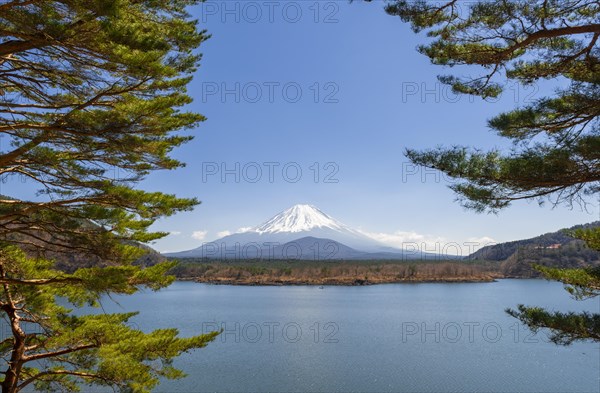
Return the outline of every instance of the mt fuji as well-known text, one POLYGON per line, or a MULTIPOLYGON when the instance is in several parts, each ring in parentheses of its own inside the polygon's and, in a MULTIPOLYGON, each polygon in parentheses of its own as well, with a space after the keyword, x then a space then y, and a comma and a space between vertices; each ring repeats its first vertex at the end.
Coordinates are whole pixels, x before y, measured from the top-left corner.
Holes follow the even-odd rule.
POLYGON ((227 259, 274 258, 311 259, 327 257, 326 259, 399 259, 409 254, 413 257, 422 257, 425 253, 392 248, 338 221, 314 206, 306 204, 298 204, 277 214, 263 223, 239 233, 232 234, 208 243, 194 249, 165 255, 169 257, 184 258, 220 258, 227 259))
POLYGON ((300 204, 292 207, 276 215, 262 224, 241 234, 235 234, 222 239, 228 239, 237 235, 244 235, 245 239, 253 238, 257 241, 277 241, 281 242, 292 241, 304 237, 324 238, 336 241, 361 251, 370 251, 381 250, 387 246, 351 228, 331 217, 312 205, 300 204))

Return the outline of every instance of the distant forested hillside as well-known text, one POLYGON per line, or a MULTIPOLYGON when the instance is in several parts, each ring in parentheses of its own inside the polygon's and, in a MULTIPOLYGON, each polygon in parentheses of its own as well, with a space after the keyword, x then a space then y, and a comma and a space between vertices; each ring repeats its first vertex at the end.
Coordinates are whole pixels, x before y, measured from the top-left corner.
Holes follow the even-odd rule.
POLYGON ((507 277, 536 277, 540 274, 530 267, 534 264, 566 268, 581 267, 600 264, 600 253, 591 249, 582 241, 568 235, 571 230, 600 227, 600 220, 588 224, 576 226, 528 239, 502 243, 485 247, 470 255, 467 259, 474 260, 496 261, 500 263, 500 272, 507 277))

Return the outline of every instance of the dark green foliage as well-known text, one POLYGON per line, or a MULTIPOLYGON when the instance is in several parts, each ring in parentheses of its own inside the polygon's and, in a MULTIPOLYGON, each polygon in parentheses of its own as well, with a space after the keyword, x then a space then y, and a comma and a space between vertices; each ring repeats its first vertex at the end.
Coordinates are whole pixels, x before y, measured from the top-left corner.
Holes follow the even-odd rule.
POLYGON ((0 292, 0 304, 12 327, 12 335, 0 342, 0 357, 15 362, 3 379, 3 391, 16 391, 32 384, 39 390, 54 390, 61 387, 74 391, 79 390, 78 383, 112 386, 122 391, 148 392, 158 384, 160 378, 181 378, 183 374, 171 366, 172 358, 191 349, 203 347, 217 335, 209 334, 179 339, 177 329, 164 329, 146 333, 128 326, 128 322, 136 313, 115 314, 75 315, 66 307, 57 303, 57 296, 75 306, 88 305, 98 307, 100 298, 103 294, 131 294, 144 287, 157 290, 171 283, 174 278, 165 274, 174 267, 174 263, 162 263, 149 268, 127 265, 104 268, 83 268, 70 275, 52 268, 53 263, 47 260, 30 258, 14 246, 0 248, 0 282, 3 286, 0 292), (14 378, 13 387, 6 384, 14 378))
POLYGON ((461 146, 424 151, 407 150, 407 156, 415 163, 443 171, 457 180, 452 188, 467 207, 480 211, 497 211, 509 205, 513 200, 535 198, 542 202, 550 198, 554 203, 585 203, 586 197, 600 192, 600 126, 598 122, 600 111, 600 50, 598 46, 600 5, 595 1, 536 0, 490 1, 475 2, 393 1, 386 8, 387 12, 411 24, 415 31, 426 30, 433 41, 418 48, 436 64, 451 66, 480 66, 483 71, 480 76, 469 78, 442 76, 439 80, 452 86, 455 92, 495 98, 503 91, 503 78, 512 79, 521 84, 556 82, 556 96, 542 99, 491 119, 488 124, 491 129, 514 142, 514 147, 508 154, 497 150, 485 152, 461 146))
MULTIPOLYGON (((556 343, 568 345, 574 341, 590 339, 600 341, 600 314, 580 313, 569 313, 551 312, 535 307, 527 307, 519 304, 518 310, 506 310, 509 314, 519 319, 535 331, 544 328, 551 329, 551 340, 556 343)), ((600 296, 600 266, 596 265, 573 269, 564 269, 537 265, 533 267, 548 279, 559 281, 565 284, 565 289, 576 299, 594 298, 600 296)), ((600 227, 593 226, 567 231, 573 236, 585 241, 585 246, 597 252, 600 251, 600 227)))
POLYGON ((194 127, 205 118, 198 114, 181 109, 192 101, 185 89, 198 65, 200 56, 193 52, 207 36, 196 29, 196 22, 189 20, 185 7, 198 1, 179 0, 165 2, 147 1, 40 1, 32 2, 11 1, 0 6, 0 89, 3 93, 0 103, 0 134, 5 136, 0 154, 0 174, 6 181, 15 175, 39 186, 39 198, 35 200, 0 199, 0 239, 12 234, 20 234, 18 242, 25 245, 30 243, 59 252, 87 252, 107 260, 120 260, 132 255, 124 249, 123 240, 146 242, 162 237, 165 233, 150 233, 147 229, 158 218, 190 209, 198 201, 161 193, 136 190, 133 186, 152 171, 177 168, 184 165, 168 156, 171 150, 191 138, 174 132, 194 127), (82 220, 96 223, 83 226, 82 220))
POLYGON ((598 296, 600 289, 600 266, 577 269, 554 269, 541 266, 535 267, 544 274, 547 278, 563 282, 567 287, 567 289, 575 298, 580 299, 588 298, 598 296))
MULTIPOLYGON (((456 180, 451 186, 464 206, 479 212, 488 211, 497 212, 516 200, 537 199, 540 203, 549 200, 556 204, 586 204, 589 197, 600 194, 600 81, 600 3, 590 0, 484 0, 474 2, 411 0, 395 0, 386 5, 386 11, 411 24, 415 32, 426 31, 433 41, 419 47, 419 51, 429 57, 433 64, 455 67, 467 66, 468 74, 477 66, 482 73, 475 77, 441 76, 441 82, 451 85, 455 92, 484 97, 497 97, 503 90, 504 77, 525 85, 540 82, 555 85, 555 94, 497 116, 488 122, 488 126, 499 135, 513 141, 513 147, 508 153, 497 150, 487 152, 460 146, 423 151, 408 149, 406 154, 415 164, 438 169, 456 180)), ((580 339, 600 340, 598 315, 549 313, 539 309, 521 306, 518 311, 509 312, 534 329, 545 327, 553 330, 555 343, 567 343, 580 339)), ((540 271, 549 278, 564 282, 574 295, 596 296, 600 294, 596 269, 563 270, 540 267, 540 271)), ((575 231, 574 236, 586 241, 591 249, 600 249, 600 228, 575 231)))
POLYGON ((600 252, 600 227, 595 228, 585 228, 577 229, 571 232, 571 235, 576 238, 580 239, 586 242, 586 243, 590 248, 600 252))
POLYGON ((76 316, 56 301, 59 296, 76 306, 87 304, 96 305, 101 296, 113 293, 132 294, 142 287, 161 289, 174 280, 166 274, 174 265, 169 263, 132 264, 148 250, 139 245, 167 235, 148 230, 157 219, 194 208, 198 200, 136 189, 138 183, 155 170, 172 170, 184 165, 169 156, 172 150, 191 139, 181 132, 194 128, 205 118, 184 108, 192 101, 185 90, 201 60, 196 50, 207 37, 185 10, 198 0, 35 0, 11 0, 0 3, 0 138, 0 179, 4 184, 0 198, 0 311, 13 334, 0 343, 0 355, 6 363, 1 381, 3 393, 13 393, 26 386, 42 390, 78 390, 79 384, 99 384, 130 392, 150 391, 158 382, 158 377, 177 378, 183 375, 170 364, 178 354, 206 345, 215 335, 178 338, 175 328, 145 333, 125 325, 135 314, 95 315, 76 316), (37 194, 23 199, 11 194, 10 183, 21 178, 37 188, 37 194), (55 260, 66 261, 67 270, 57 270, 55 260), (26 324, 39 327, 35 334, 24 330, 26 324))
POLYGON ((529 326, 532 331, 536 332, 543 328, 551 330, 550 336, 551 341, 557 344, 568 345, 575 341, 590 340, 600 341, 600 314, 592 314, 585 312, 579 314, 571 312, 567 313, 555 312, 549 312, 538 307, 526 307, 520 304, 517 311, 510 309, 506 310, 508 314, 520 320, 529 326))

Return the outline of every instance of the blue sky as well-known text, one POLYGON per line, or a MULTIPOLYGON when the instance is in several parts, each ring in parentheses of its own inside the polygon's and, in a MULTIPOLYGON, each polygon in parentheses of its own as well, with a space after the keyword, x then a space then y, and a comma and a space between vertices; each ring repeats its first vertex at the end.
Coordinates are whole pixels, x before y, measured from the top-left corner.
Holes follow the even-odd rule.
POLYGON ((449 70, 430 64, 415 48, 428 40, 423 34, 414 34, 405 23, 384 13, 382 3, 310 1, 286 2, 246 1, 208 2, 191 10, 213 37, 202 46, 203 62, 189 90, 195 101, 190 107, 209 119, 192 133, 196 138, 173 154, 188 165, 176 171, 152 174, 142 187, 198 198, 203 202, 193 211, 159 221, 154 228, 174 233, 153 245, 162 252, 189 249, 219 237, 220 233, 258 224, 296 203, 310 203, 346 224, 397 244, 402 238, 460 242, 485 238, 501 241, 521 239, 600 218, 597 203, 586 212, 579 209, 540 207, 534 202, 517 203, 497 216, 464 211, 442 178, 413 169, 402 153, 405 147, 422 148, 458 144, 489 148, 510 146, 486 128, 487 118, 542 95, 545 89, 511 86, 498 102, 487 102, 466 96, 454 96, 435 76, 450 72, 463 76, 476 71, 463 69, 449 70), (224 179, 222 169, 229 169, 224 179))
POLYGON ((175 154, 189 165, 176 172, 153 175, 144 186, 202 199, 202 204, 193 211, 160 221, 156 228, 176 232, 155 245, 162 251, 189 249, 242 227, 256 225, 297 202, 312 204, 343 222, 392 242, 414 239, 461 242, 484 238, 505 241, 523 238, 598 219, 597 203, 587 213, 578 209, 540 207, 534 202, 519 202, 496 216, 463 210, 441 177, 414 169, 402 154, 405 147, 422 148, 458 144, 488 148, 510 146, 486 128, 486 120, 495 114, 543 95, 543 88, 527 88, 511 85, 501 99, 491 103, 467 96, 454 96, 435 76, 451 71, 460 74, 476 70, 449 70, 432 64, 415 49, 427 39, 423 34, 414 34, 405 23, 384 13, 381 2, 245 2, 209 2, 192 11, 212 36, 202 48, 204 59, 190 90, 196 102, 191 106, 209 119, 193 132, 195 139, 175 154))

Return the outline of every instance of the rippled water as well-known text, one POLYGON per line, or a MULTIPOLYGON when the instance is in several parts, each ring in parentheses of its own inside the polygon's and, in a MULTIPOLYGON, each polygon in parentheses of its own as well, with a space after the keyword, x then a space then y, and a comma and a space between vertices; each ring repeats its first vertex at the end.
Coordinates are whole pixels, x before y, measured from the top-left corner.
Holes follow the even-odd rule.
POLYGON ((118 299, 119 305, 106 301, 104 305, 107 311, 139 310, 142 314, 133 321, 144 330, 176 326, 184 336, 223 327, 227 331, 205 348, 183 356, 175 363, 190 375, 184 380, 164 382, 158 390, 172 392, 232 392, 255 391, 289 392, 458 392, 600 392, 600 345, 592 343, 580 343, 565 347, 550 344, 544 334, 532 335, 502 310, 520 303, 549 307, 558 310, 585 310, 600 312, 600 299, 579 302, 571 299, 560 284, 538 280, 503 280, 493 283, 425 284, 407 284, 358 287, 268 287, 214 286, 181 281, 160 292, 148 292, 118 299))

